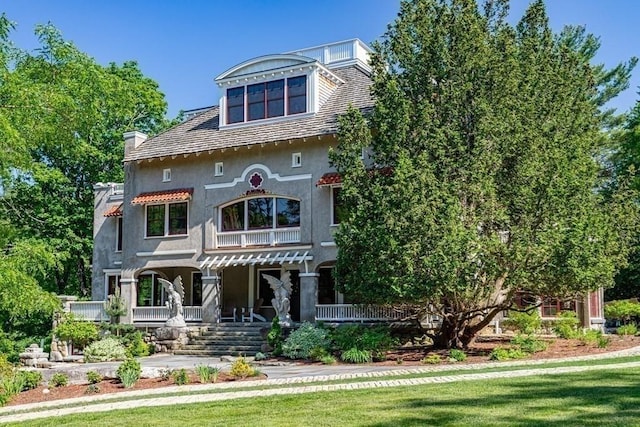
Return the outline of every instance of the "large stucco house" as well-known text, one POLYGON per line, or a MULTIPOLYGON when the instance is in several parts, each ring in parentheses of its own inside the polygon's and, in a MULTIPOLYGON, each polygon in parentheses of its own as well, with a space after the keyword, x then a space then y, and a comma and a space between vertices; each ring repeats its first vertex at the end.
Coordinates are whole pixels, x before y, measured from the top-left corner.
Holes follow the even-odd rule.
MULTIPOLYGON (((332 319, 363 316, 335 290, 331 273, 337 250, 332 237, 338 222, 336 197, 341 180, 329 165, 328 150, 336 146, 337 118, 351 105, 364 110, 372 107, 368 59, 370 48, 356 39, 283 54, 268 55, 242 62, 219 75, 214 81, 220 90, 219 106, 194 111, 187 121, 151 139, 136 131, 125 134, 125 184, 96 184, 95 189, 94 246, 92 300, 101 301, 114 292, 118 283, 129 310, 122 320, 128 322, 166 320, 165 296, 156 278, 173 279, 180 274, 185 288, 185 320, 206 323, 232 319, 241 320, 243 307, 246 315, 251 307, 268 320, 274 315, 271 306, 272 292, 262 273, 278 277, 284 270, 290 270, 294 286, 291 303, 292 320, 332 319)), ((369 312, 366 317, 386 317, 384 313, 369 312)))
MULTIPOLYGON (((333 237, 339 219, 337 197, 341 178, 329 164, 328 149, 337 145, 338 116, 350 105, 366 111, 374 105, 370 93, 369 47, 355 39, 283 54, 265 55, 236 65, 214 79, 220 91, 219 106, 193 111, 185 122, 152 138, 135 131, 125 134, 125 184, 96 184, 92 294, 93 303, 77 304, 73 311, 83 311, 88 317, 103 316, 101 303, 119 287, 128 308, 122 322, 155 324, 168 319, 164 293, 157 278, 172 280, 180 274, 185 287, 184 316, 188 323, 250 320, 251 308, 265 320, 273 318, 272 291, 261 273, 277 276, 289 270, 294 283, 290 314, 294 321, 389 319, 403 314, 396 311, 354 305, 336 290, 330 273, 338 252, 333 237)), ((580 302, 587 325, 602 321, 601 291, 580 302)), ((542 306, 543 314, 552 315, 561 308, 556 301, 542 306)))

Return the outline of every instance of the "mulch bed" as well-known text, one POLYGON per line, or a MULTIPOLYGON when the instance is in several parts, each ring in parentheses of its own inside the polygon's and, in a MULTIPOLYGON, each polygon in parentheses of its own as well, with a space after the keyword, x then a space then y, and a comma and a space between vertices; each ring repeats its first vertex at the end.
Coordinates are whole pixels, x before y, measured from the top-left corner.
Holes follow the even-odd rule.
MULTIPOLYGON (((11 399, 8 405, 17 405, 87 396, 98 394, 105 394, 116 393, 133 390, 155 389, 176 385, 172 379, 150 378, 143 378, 136 382, 132 388, 125 388, 116 379, 107 379, 97 384, 99 389, 98 393, 88 393, 88 384, 76 384, 55 388, 40 387, 19 394, 11 399)), ((600 348, 591 344, 585 344, 578 340, 566 340, 553 338, 545 339, 548 345, 546 350, 529 356, 527 359, 543 359, 590 355, 622 350, 640 345, 640 337, 628 336, 623 337, 613 335, 607 348, 600 348)), ((425 346, 420 347, 403 347, 387 353, 385 361, 374 362, 373 365, 384 365, 425 366, 421 361, 426 357, 433 354, 438 354, 446 361, 448 354, 447 350, 434 350, 425 346)), ((456 362, 456 364, 487 362, 489 353, 497 346, 507 346, 509 342, 509 337, 485 337, 480 339, 466 351, 467 359, 463 362, 456 362)), ((220 372, 217 382, 238 381, 251 381, 266 379, 266 375, 240 380, 235 378, 226 373, 220 372)), ((189 384, 198 384, 200 379, 195 375, 191 375, 189 384)), ((317 364, 320 362, 302 362, 301 363, 317 364)))

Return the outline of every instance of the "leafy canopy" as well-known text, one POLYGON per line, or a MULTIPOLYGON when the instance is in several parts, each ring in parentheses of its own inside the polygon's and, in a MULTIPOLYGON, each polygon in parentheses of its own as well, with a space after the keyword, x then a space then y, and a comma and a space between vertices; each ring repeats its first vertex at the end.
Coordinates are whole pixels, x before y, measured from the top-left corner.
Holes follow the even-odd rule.
POLYGON ((624 193, 605 198, 598 190, 603 184, 598 156, 604 148, 600 130, 606 113, 600 110, 603 100, 613 96, 601 70, 588 64, 593 54, 580 49, 584 42, 568 42, 568 35, 554 35, 549 27, 543 1, 534 1, 515 27, 506 22, 509 1, 487 1, 482 9, 475 0, 403 0, 400 12, 380 43, 374 44, 372 85, 375 107, 366 117, 353 108, 340 120, 339 146, 331 155, 332 162, 343 178, 342 200, 346 214, 335 238, 339 249, 336 272, 342 290, 361 301, 373 303, 412 303, 443 317, 443 326, 435 335, 436 343, 447 347, 465 345, 499 312, 510 307, 517 290, 527 290, 536 295, 567 297, 610 284, 616 271, 625 261, 636 212, 624 193), (370 146, 370 159, 360 160, 361 148, 370 146))

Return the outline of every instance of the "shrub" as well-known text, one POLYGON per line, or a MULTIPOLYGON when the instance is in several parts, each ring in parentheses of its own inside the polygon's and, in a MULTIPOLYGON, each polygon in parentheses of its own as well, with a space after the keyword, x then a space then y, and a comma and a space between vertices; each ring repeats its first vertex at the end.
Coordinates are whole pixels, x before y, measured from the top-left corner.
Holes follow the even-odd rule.
POLYGON ((87 381, 91 384, 95 384, 99 383, 103 380, 103 376, 99 373, 96 371, 88 371, 86 375, 87 377, 87 381))
POLYGON ((385 326, 370 327, 359 325, 345 325, 337 328, 332 331, 331 338, 335 345, 337 351, 344 351, 355 348, 381 354, 387 351, 397 344, 396 340, 391 336, 389 328, 385 326))
POLYGON ((261 352, 257 352, 254 357, 255 362, 256 361, 260 361, 265 360, 268 358, 266 354, 261 352))
POLYGON ((19 371, 14 371, 9 375, 3 376, 0 380, 0 387, 2 390, 2 394, 6 395, 9 398, 19 393, 25 389, 25 376, 19 375, 19 371))
POLYGON ((151 348, 150 344, 146 343, 143 338, 141 331, 133 331, 135 332, 125 335, 122 339, 122 343, 126 348, 126 352, 129 357, 142 357, 147 356, 151 354, 151 348))
POLYGON ((76 346, 83 348, 98 338, 98 327, 92 322, 80 320, 71 313, 68 313, 64 315, 61 323, 55 328, 54 333, 60 340, 71 341, 76 346))
POLYGON ((12 374, 14 370, 14 366, 7 360, 7 356, 4 354, 0 354, 0 378, 12 374))
POLYGON ((196 366, 195 370, 198 376, 201 383, 216 382, 220 370, 219 368, 201 364, 196 366))
POLYGON ((598 330, 588 329, 582 333, 579 338, 582 343, 586 345, 589 344, 593 344, 591 345, 597 344, 599 340, 602 336, 602 332, 598 330))
POLYGON ((118 360, 122 360, 126 359, 126 351, 123 345, 115 337, 109 336, 99 341, 95 341, 86 347, 83 353, 85 362, 98 362, 118 360))
POLYGON ((330 355, 328 351, 324 348, 320 347, 315 347, 310 351, 309 358, 316 361, 320 361, 323 358, 330 355))
POLYGON ((361 350, 354 347, 350 349, 343 352, 340 357, 345 362, 358 364, 371 362, 372 358, 371 352, 366 350, 361 350))
POLYGON ((597 347, 600 348, 606 348, 610 344, 611 340, 610 338, 602 335, 598 338, 597 343, 597 347))
POLYGON ((269 345, 273 350, 273 354, 276 356, 282 355, 282 347, 283 343, 282 328, 280 324, 277 316, 273 318, 270 331, 267 335, 267 341, 269 345))
POLYGON ((282 346, 283 355, 292 359, 308 359, 312 350, 318 347, 323 348, 327 348, 330 343, 327 330, 316 327, 308 322, 304 322, 301 327, 291 333, 289 337, 285 341, 282 346))
POLYGON ((526 353, 532 354, 538 352, 546 350, 548 344, 528 334, 527 336, 518 334, 511 340, 511 344, 517 346, 521 350, 526 353))
POLYGON ((256 372, 252 366, 248 363, 244 357, 239 357, 233 362, 231 366, 230 373, 233 377, 240 378, 245 378, 250 376, 254 376, 256 372))
POLYGON ((457 349, 451 349, 449 353, 449 358, 454 361, 461 362, 466 360, 467 356, 464 352, 464 351, 457 349))
POLYGON ((137 381, 140 377, 141 373, 141 367, 139 362, 133 358, 128 358, 117 368, 116 374, 120 381, 124 386, 125 388, 129 388, 133 386, 137 381))
POLYGON ((536 309, 528 309, 524 312, 513 311, 509 312, 508 318, 502 324, 508 328, 511 328, 518 332, 526 334, 532 334, 541 329, 542 323, 539 313, 536 309))
POLYGON ((60 373, 55 373, 51 378, 49 382, 49 386, 52 387, 60 387, 67 386, 68 384, 69 378, 67 374, 59 372, 60 373))
POLYGON ((527 353, 518 348, 507 348, 497 347, 489 354, 489 360, 500 361, 515 359, 520 359, 526 357, 527 353))
POLYGON ((17 374, 23 378, 24 385, 22 391, 24 391, 37 388, 43 380, 43 377, 41 373, 37 371, 18 371, 17 374))
POLYGON ((189 378, 187 372, 184 368, 183 368, 173 372, 172 376, 175 384, 180 385, 184 385, 189 383, 189 378))
POLYGON ((634 317, 640 317, 640 303, 627 300, 615 300, 617 301, 612 301, 605 304, 604 309, 605 317, 608 319, 621 321, 623 323, 627 323, 634 317))
POLYGON ((442 361, 441 357, 437 354, 430 354, 422 359, 421 362, 423 364, 438 364, 442 362, 442 361))
POLYGON ((160 369, 159 371, 160 377, 163 381, 167 381, 171 378, 173 370, 167 367, 168 368, 160 369))
POLYGON ((552 330, 559 338, 566 339, 575 338, 577 334, 577 328, 579 321, 575 312, 571 311, 562 311, 559 316, 554 322, 552 330))
POLYGON ((85 394, 95 394, 100 392, 100 387, 96 384, 92 383, 88 385, 85 391, 85 394))
POLYGON ((337 361, 335 357, 331 355, 327 354, 328 355, 324 356, 319 360, 322 364, 327 365, 332 365, 336 363, 337 361))
POLYGON ((638 331, 637 325, 633 324, 626 324, 628 325, 623 325, 618 327, 616 333, 619 335, 636 335, 638 331))

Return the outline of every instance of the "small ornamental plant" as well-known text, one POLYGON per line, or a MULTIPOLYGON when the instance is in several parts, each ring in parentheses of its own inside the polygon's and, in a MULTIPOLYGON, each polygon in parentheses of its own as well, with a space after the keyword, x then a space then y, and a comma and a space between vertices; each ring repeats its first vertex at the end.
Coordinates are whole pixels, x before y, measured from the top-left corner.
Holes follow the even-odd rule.
POLYGON ((116 374, 118 378, 125 388, 129 388, 133 386, 139 379, 141 374, 141 366, 139 362, 133 358, 128 358, 117 368, 116 374))
POLYGON ((67 374, 59 372, 60 373, 55 373, 51 378, 49 382, 50 387, 60 387, 67 386, 68 384, 69 378, 67 374))

